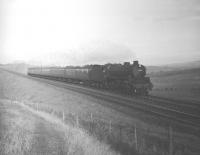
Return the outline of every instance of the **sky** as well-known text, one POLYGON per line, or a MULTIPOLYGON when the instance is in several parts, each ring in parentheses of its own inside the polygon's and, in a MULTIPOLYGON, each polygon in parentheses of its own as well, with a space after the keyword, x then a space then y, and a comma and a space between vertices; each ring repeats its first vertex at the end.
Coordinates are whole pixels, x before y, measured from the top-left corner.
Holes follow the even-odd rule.
POLYGON ((136 59, 146 65, 159 65, 166 64, 199 60, 200 58, 200 34, 200 0, 33 0, 0 0, 0 63, 9 63, 17 61, 23 61, 34 64, 43 65, 81 65, 95 63, 101 63, 131 61, 136 59))

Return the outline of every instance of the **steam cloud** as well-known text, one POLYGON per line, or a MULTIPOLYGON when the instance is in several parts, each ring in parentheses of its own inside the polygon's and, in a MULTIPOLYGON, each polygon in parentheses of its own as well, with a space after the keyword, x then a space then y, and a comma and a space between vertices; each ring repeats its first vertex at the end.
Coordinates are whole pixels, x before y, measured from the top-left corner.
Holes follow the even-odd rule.
POLYGON ((35 58, 31 61, 31 64, 38 65, 45 65, 52 66, 54 65, 58 66, 75 65, 96 64, 114 63, 118 63, 127 61, 131 61, 133 60, 135 56, 133 51, 131 51, 128 47, 108 41, 94 41, 88 45, 85 45, 76 49, 72 50, 66 50, 54 52, 52 53, 44 54, 35 58))

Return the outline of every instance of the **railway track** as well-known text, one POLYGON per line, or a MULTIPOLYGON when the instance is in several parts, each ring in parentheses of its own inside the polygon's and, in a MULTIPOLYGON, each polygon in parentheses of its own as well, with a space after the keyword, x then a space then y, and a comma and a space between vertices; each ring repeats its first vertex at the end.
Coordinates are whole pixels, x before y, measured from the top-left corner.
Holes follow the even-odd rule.
MULTIPOLYGON (((125 106, 128 108, 132 109, 136 109, 146 113, 167 119, 171 122, 177 121, 178 122, 200 129, 200 116, 196 114, 191 113, 191 111, 189 112, 184 111, 177 109, 171 108, 167 106, 163 106, 163 104, 166 104, 166 102, 162 102, 162 105, 155 104, 154 103, 156 102, 151 102, 151 104, 150 104, 149 100, 145 102, 139 98, 140 99, 133 99, 135 98, 121 96, 107 92, 102 92, 98 90, 83 87, 69 84, 64 84, 60 82, 56 82, 48 80, 44 80, 44 82, 46 82, 52 85, 58 86, 64 88, 84 94, 103 100, 115 103, 116 104, 125 106)), ((39 79, 41 80, 43 81, 43 79, 39 79)))
POLYGON ((7 71, 12 73, 17 74, 23 77, 35 80, 59 87, 66 89, 67 89, 80 93, 84 94, 103 100, 114 103, 115 105, 120 106, 127 107, 125 108, 141 111, 145 113, 150 114, 158 118, 164 119, 167 123, 175 125, 178 123, 191 128, 199 131, 200 129, 200 108, 197 102, 196 104, 193 103, 189 104, 189 103, 162 98, 154 96, 144 97, 132 97, 124 96, 108 92, 98 90, 73 84, 63 83, 63 82, 46 79, 44 79, 36 77, 31 77, 10 71, 7 71))
POLYGON ((154 96, 150 95, 152 96, 144 97, 139 97, 145 101, 149 101, 148 102, 153 104, 156 105, 161 106, 178 111, 182 113, 184 113, 200 117, 200 104, 195 102, 188 102, 180 100, 171 99, 162 97, 154 96))

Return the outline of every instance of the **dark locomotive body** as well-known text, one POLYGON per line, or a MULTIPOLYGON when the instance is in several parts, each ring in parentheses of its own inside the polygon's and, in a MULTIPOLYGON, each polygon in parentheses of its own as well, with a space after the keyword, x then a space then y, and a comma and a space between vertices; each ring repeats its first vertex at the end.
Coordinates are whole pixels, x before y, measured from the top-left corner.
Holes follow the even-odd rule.
POLYGON ((127 62, 123 64, 117 64, 95 65, 89 65, 82 67, 76 67, 68 66, 64 68, 60 67, 41 67, 29 68, 28 71, 28 75, 33 76, 58 80, 74 83, 80 83, 86 85, 94 86, 100 88, 102 88, 120 90, 130 94, 148 94, 149 90, 153 89, 152 88, 152 84, 149 77, 146 77, 146 69, 143 65, 139 65, 137 60, 133 62, 135 63, 131 64, 127 62))

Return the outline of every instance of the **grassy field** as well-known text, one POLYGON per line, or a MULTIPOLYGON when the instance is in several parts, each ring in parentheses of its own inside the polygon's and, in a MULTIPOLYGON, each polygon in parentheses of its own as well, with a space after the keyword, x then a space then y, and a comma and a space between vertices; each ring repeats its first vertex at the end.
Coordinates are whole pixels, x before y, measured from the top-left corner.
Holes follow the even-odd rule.
POLYGON ((180 70, 172 71, 168 71, 166 72, 162 71, 154 73, 149 74, 149 75, 151 78, 153 85, 154 83, 154 88, 151 94, 161 96, 186 100, 193 100, 200 101, 200 69, 198 68, 194 69, 180 70))
POLYGON ((3 155, 51 155, 62 155, 66 154, 81 155, 91 155, 95 154, 100 155, 104 154, 111 155, 118 154, 111 150, 108 145, 102 143, 88 135, 87 133, 80 129, 69 126, 64 124, 56 118, 44 113, 31 110, 13 101, 9 100, 1 99, 0 102, 0 113, 1 117, 0 124, 0 154, 3 155))
MULTIPOLYGON (((127 115, 103 105, 110 104, 100 100, 95 99, 91 97, 66 90, 28 79, 24 78, 2 71, 0 71, 0 86, 1 98, 6 98, 10 100, 26 103, 33 103, 36 107, 32 109, 37 109, 38 106, 40 110, 62 117, 62 112, 64 111, 67 118, 65 119, 72 117, 76 123, 76 115, 80 120, 80 125, 90 119, 92 114, 95 122, 92 132, 88 130, 82 129, 90 134, 97 141, 99 147, 99 141, 103 142, 102 144, 105 148, 109 148, 110 145, 112 148, 122 152, 122 154, 143 154, 141 155, 167 154, 168 150, 168 129, 160 127, 147 121, 142 121, 137 117, 142 117, 147 119, 151 116, 146 116, 139 112, 134 112, 135 118, 127 116, 127 115), (136 141, 134 131, 135 124, 137 124, 137 136, 138 148, 136 153, 135 145, 136 141), (121 130, 115 127, 122 125, 125 129, 121 130), (126 151, 129 149, 129 144, 131 148, 130 152, 126 151), (110 133, 109 125, 112 125, 110 133), (107 146, 103 143, 107 143, 109 145, 107 146)), ((193 155, 197 155, 200 151, 198 150, 199 146, 199 138, 191 135, 174 132, 174 146, 175 144, 174 153, 180 153, 184 155, 190 154, 193 155)), ((40 134, 45 134, 48 127, 44 127, 47 128, 40 134)), ((76 137, 82 137, 82 139, 88 139, 79 135, 76 137)), ((88 143, 87 147, 92 147, 88 143)), ((85 144, 85 141, 81 142, 85 144)), ((79 146, 77 149, 79 150, 79 146)))

